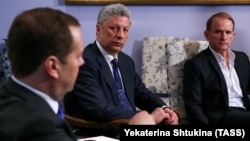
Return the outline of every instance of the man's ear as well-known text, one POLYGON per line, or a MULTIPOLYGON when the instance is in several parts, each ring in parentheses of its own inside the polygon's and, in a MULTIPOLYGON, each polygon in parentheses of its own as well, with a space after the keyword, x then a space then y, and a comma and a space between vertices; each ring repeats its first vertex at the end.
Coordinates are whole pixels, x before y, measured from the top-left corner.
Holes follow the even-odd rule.
POLYGON ((207 40, 208 32, 206 29, 204 32, 204 36, 207 40))
POLYGON ((100 38, 100 34, 101 26, 100 24, 96 24, 96 34, 97 38, 100 38))
POLYGON ((46 58, 45 63, 45 68, 48 74, 49 75, 54 78, 58 78, 59 77, 59 73, 58 73, 60 66, 59 62, 60 64, 60 62, 57 57, 53 56, 50 56, 46 58))

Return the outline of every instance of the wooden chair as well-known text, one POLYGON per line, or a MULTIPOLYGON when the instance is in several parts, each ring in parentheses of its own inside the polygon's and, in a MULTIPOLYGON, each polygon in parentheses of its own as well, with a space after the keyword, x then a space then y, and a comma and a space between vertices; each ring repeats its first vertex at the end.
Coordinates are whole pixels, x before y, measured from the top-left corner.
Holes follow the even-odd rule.
POLYGON ((127 125, 128 123, 128 119, 119 119, 108 122, 103 122, 101 123, 97 122, 89 121, 82 119, 66 114, 65 115, 65 120, 76 130, 72 131, 80 138, 84 138, 94 136, 99 136, 101 135, 108 136, 110 137, 119 139, 119 129, 121 125, 127 125))

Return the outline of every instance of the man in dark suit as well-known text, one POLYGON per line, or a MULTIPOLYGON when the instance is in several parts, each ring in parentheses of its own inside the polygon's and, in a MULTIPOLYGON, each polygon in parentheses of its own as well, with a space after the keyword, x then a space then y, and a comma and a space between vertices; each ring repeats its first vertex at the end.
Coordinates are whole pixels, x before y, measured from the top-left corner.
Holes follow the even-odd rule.
POLYGON ((60 102, 66 93, 72 90, 78 73, 79 68, 84 62, 82 57, 82 53, 84 49, 81 32, 80 25, 76 18, 71 16, 58 10, 54 10, 49 8, 35 8, 23 12, 14 19, 8 34, 8 54, 10 59, 13 76, 10 77, 0 88, 0 141, 77 141, 69 125, 61 117, 56 116, 60 110, 59 100, 60 102))
POLYGON ((132 58, 125 54, 121 51, 128 37, 131 23, 130 12, 127 7, 121 4, 113 4, 103 7, 99 13, 96 29, 96 41, 86 47, 84 55, 85 65, 80 68, 79 74, 73 91, 65 97, 64 101, 65 107, 65 112, 83 119, 101 122, 124 118, 129 119, 137 113, 137 108, 148 111, 150 113, 160 107, 159 115, 153 118, 164 117, 166 118, 162 121, 166 124, 178 124, 178 116, 173 110, 169 109, 159 97, 148 90, 142 82, 135 70, 135 66, 132 58), (117 91, 116 84, 113 75, 113 65, 111 62, 114 58, 118 60, 119 74, 122 80, 121 90, 117 91), (121 94, 126 101, 129 108, 124 107, 118 95, 121 94))
MULTIPOLYGON (((11 62, 11 66, 13 75, 5 82, 0 87, 0 141, 76 141, 76 138, 72 131, 71 127, 67 124, 63 118, 63 112, 60 103, 66 93, 72 90, 80 67, 84 62, 82 55, 84 48, 80 26, 76 18, 69 15, 58 10, 54 10, 49 8, 34 8, 23 12, 15 18, 11 26, 8 36, 8 54, 11 62)), ((129 120, 129 124, 157 124, 163 119, 168 117, 169 115, 161 113, 163 109, 157 108, 154 112, 150 114, 144 111, 138 113, 129 120)))
POLYGON ((220 124, 225 125, 250 125, 250 114, 249 110, 250 106, 248 95, 250 75, 250 68, 248 56, 244 52, 235 51, 230 49, 233 40, 235 36, 234 27, 235 29, 235 23, 232 17, 228 13, 220 12, 213 15, 208 19, 204 35, 209 42, 209 47, 196 56, 187 61, 184 66, 184 77, 183 81, 184 87, 183 91, 186 111, 190 123, 195 124, 216 125, 220 124))

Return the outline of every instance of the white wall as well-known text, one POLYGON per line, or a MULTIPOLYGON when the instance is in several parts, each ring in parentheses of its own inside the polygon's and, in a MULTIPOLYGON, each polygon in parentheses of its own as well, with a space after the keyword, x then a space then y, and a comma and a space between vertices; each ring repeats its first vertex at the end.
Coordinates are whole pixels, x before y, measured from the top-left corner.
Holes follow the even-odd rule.
MULTIPOLYGON (((249 29, 250 21, 250 5, 212 5, 214 6, 206 5, 165 5, 157 6, 135 5, 128 5, 128 6, 132 13, 133 22, 128 40, 123 51, 133 58, 137 66, 137 70, 140 75, 141 71, 141 56, 142 40, 144 37, 155 36, 173 36, 194 39, 204 40, 203 33, 207 18, 216 12, 223 11, 230 13, 234 18, 236 22, 236 36, 232 48, 238 50, 245 51, 250 57, 250 48, 248 47, 250 44, 250 27, 249 29)), ((81 22, 82 26, 84 44, 86 45, 93 42, 95 38, 95 26, 98 12, 103 5, 65 5, 63 0, 0 0, 0 38, 6 38, 7 36, 8 30, 13 19, 18 13, 24 10, 35 7, 46 6, 62 10, 75 16, 81 22)), ((0 40, 0 45, 4 43, 0 40)))

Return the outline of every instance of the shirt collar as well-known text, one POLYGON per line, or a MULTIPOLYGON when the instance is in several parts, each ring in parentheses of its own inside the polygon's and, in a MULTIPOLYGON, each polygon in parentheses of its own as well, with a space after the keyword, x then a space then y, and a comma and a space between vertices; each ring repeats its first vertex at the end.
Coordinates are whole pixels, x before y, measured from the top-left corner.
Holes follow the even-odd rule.
POLYGON ((49 96, 41 91, 34 88, 22 82, 17 79, 12 75, 12 77, 13 81, 14 81, 20 85, 28 89, 34 93, 35 94, 39 96, 45 100, 49 105, 56 114, 58 110, 58 103, 57 101, 53 99, 49 96))
MULTIPOLYGON (((107 52, 107 51, 102 48, 104 47, 101 47, 100 43, 96 40, 97 47, 98 47, 105 59, 109 64, 113 59, 114 57, 107 52)), ((119 58, 117 57, 116 57, 117 59, 119 58)))
MULTIPOLYGON (((224 61, 224 57, 220 54, 218 53, 213 49, 209 46, 209 48, 215 57, 218 62, 223 61, 224 61)), ((235 55, 233 51, 230 49, 228 49, 228 54, 229 62, 233 63, 235 59, 235 55)))

